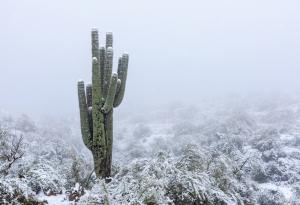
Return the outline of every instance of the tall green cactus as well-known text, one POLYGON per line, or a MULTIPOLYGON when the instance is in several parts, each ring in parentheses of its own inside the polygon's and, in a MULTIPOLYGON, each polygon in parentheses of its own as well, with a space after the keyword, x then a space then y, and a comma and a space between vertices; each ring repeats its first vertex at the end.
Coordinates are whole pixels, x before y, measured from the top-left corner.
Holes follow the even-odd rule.
POLYGON ((124 96, 127 75, 129 55, 124 53, 119 59, 118 64, 118 69, 117 73, 112 73, 113 59, 113 48, 112 50, 113 38, 112 33, 106 33, 106 47, 99 47, 98 30, 93 29, 91 33, 92 39, 92 84, 88 84, 85 91, 85 86, 83 81, 78 81, 78 93, 80 113, 81 130, 83 141, 87 148, 91 150, 94 160, 94 166, 97 177, 103 177, 101 178, 109 177, 111 173, 113 135, 113 109, 121 104, 124 96))

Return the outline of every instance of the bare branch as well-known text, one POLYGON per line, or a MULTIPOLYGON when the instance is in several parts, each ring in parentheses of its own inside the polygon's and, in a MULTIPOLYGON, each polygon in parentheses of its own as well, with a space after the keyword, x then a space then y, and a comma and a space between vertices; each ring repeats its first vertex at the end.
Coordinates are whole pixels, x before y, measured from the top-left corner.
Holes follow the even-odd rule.
POLYGON ((1 137, 0 141, 1 145, 0 157, 0 161, 2 161, 3 166, 1 167, 0 172, 1 173, 7 174, 9 170, 16 161, 22 158, 24 154, 23 147, 23 136, 21 136, 18 138, 17 139, 15 138, 10 141, 8 139, 8 133, 6 132, 3 134, 2 130, 1 132, 1 137))

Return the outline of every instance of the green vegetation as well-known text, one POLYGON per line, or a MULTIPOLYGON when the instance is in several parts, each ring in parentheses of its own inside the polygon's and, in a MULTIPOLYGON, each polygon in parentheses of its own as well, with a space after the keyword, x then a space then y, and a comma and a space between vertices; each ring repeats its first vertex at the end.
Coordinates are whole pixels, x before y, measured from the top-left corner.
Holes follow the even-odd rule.
POLYGON ((101 178, 109 177, 111 173, 113 136, 113 108, 118 107, 121 103, 123 99, 125 90, 129 57, 127 54, 123 54, 119 59, 118 64, 118 73, 112 73, 113 59, 113 51, 112 47, 113 43, 113 38, 112 33, 106 33, 106 47, 99 47, 98 31, 93 29, 91 33, 92 39, 92 84, 87 84, 86 89, 83 81, 78 81, 78 93, 80 113, 81 129, 83 141, 87 148, 91 150, 94 160, 94 166, 97 177, 103 177, 101 178))

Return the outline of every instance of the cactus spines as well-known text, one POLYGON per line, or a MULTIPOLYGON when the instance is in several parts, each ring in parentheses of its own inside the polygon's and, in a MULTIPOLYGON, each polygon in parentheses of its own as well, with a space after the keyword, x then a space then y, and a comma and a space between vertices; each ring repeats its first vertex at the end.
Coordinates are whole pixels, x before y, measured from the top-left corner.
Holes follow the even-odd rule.
POLYGON ((98 31, 94 28, 91 33, 92 41, 92 83, 85 86, 83 81, 78 81, 78 93, 80 114, 81 130, 83 141, 87 148, 90 149, 93 155, 95 171, 97 176, 102 178, 109 177, 111 173, 113 134, 113 109, 121 104, 124 94, 125 89, 128 65, 128 55, 124 54, 119 58, 118 65, 118 73, 112 73, 113 59, 113 36, 111 32, 106 33, 106 47, 99 47, 98 31))

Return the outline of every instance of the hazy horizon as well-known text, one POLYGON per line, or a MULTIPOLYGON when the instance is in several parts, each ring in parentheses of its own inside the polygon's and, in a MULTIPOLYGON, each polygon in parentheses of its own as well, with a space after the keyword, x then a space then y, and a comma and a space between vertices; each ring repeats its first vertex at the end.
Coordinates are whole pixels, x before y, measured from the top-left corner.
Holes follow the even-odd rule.
POLYGON ((136 0, 124 1, 63 1, 48 1, 29 0, 25 1, 3 1, 0 10, 0 23, 1 27, 0 38, 0 71, 1 75, 0 88, 0 108, 12 113, 24 113, 37 116, 42 115, 77 115, 78 109, 76 84, 78 79, 82 79, 86 82, 90 82, 91 72, 90 30, 94 27, 98 28, 103 44, 105 32, 110 31, 114 32, 114 60, 124 52, 130 53, 128 80, 124 102, 119 109, 131 109, 132 105, 157 105, 174 101, 188 101, 206 96, 253 93, 298 92, 300 87, 299 75, 300 49, 300 24, 299 2, 290 0, 283 2, 278 0, 252 1, 240 1, 236 0, 226 1, 158 1, 144 2, 136 0))

